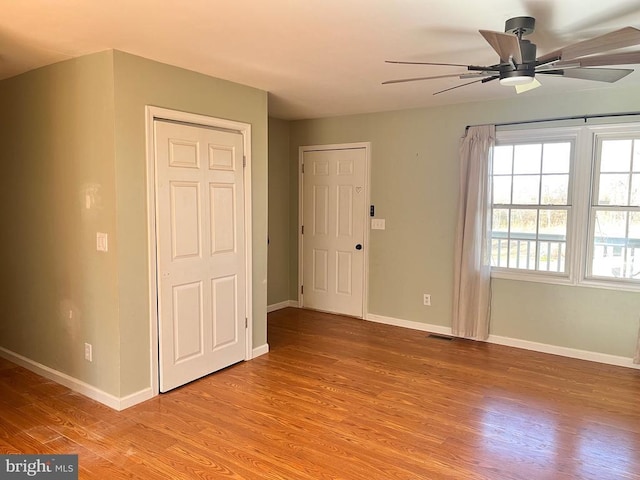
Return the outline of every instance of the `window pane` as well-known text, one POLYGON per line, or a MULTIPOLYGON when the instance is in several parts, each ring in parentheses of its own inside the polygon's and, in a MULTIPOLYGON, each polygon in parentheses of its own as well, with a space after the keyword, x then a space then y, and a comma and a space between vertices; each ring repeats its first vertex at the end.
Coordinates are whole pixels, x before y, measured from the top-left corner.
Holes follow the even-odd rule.
POLYGON ((541 204, 564 205, 568 205, 568 192, 569 174, 564 175, 543 175, 541 180, 542 184, 541 195, 542 193, 541 204))
POLYGON ((539 210, 539 238, 551 241, 566 241, 567 235, 567 222, 568 214, 567 210, 539 210))
POLYGON ((512 174, 512 164, 513 146, 509 145, 505 146, 495 146, 493 152, 493 158, 492 162, 493 166, 493 174, 512 174))
POLYGON ((494 237, 506 238, 509 227, 509 213, 508 209, 493 209, 492 230, 494 233, 501 232, 504 234, 502 235, 491 235, 494 237))
POLYGON ((640 206, 640 174, 632 174, 632 182, 630 200, 630 205, 635 206, 640 206))
POLYGON ((543 149, 543 154, 542 173, 569 173, 570 165, 571 143, 567 142, 561 143, 545 143, 543 149))
POLYGON ((508 266, 511 268, 534 270, 536 265, 535 258, 536 254, 535 241, 516 239, 512 239, 509 243, 509 262, 508 266))
POLYGON ((532 144, 530 145, 518 145, 514 146, 514 174, 535 173, 540 173, 541 169, 541 158, 542 144, 532 144))
POLYGON ((538 247, 539 251, 538 262, 538 269, 543 271, 558 272, 563 273, 565 270, 565 257, 566 245, 564 242, 540 241, 538 247))
POLYGON ((510 217, 511 221, 509 263, 509 267, 521 269, 535 269, 536 247, 537 210, 531 209, 512 209, 510 217))
POLYGON ((634 248, 640 247, 640 213, 634 212, 629 214, 629 229, 628 231, 629 243, 634 246, 634 248))
POLYGON ((633 279, 640 280, 640 213, 634 212, 612 211, 596 211, 596 233, 594 237, 592 267, 592 273, 597 276, 626 279, 633 279))
POLYGON ((627 277, 640 280, 640 213, 629 213, 629 226, 627 254, 627 277))
POLYGON ((596 238, 600 237, 602 241, 611 245, 616 243, 619 244, 622 239, 626 236, 626 224, 627 212, 623 211, 601 211, 596 211, 595 236, 596 238))
POLYGON ((630 166, 632 142, 631 138, 623 140, 605 140, 602 142, 601 153, 601 159, 600 172, 626 172, 630 171, 630 166))
POLYGON ((640 172, 640 139, 636 138, 634 141, 633 167, 633 171, 636 172, 640 172))
POLYGON ((593 252, 592 271, 593 275, 616 278, 624 276, 624 267, 626 226, 627 212, 617 211, 597 211, 596 214, 594 238, 593 239, 593 252))
POLYGON ((598 200, 598 205, 613 205, 624 206, 628 205, 629 181, 629 174, 601 174, 600 176, 598 200))
POLYGON ((515 204, 539 204, 540 176, 536 175, 519 176, 513 175, 513 198, 512 202, 515 204))
POLYGON ((493 239, 492 242, 492 250, 491 265, 498 267, 508 267, 508 240, 504 239, 493 239))
POLYGON ((510 222, 511 236, 515 238, 520 238, 535 239, 535 236, 537 228, 537 210, 533 209, 511 209, 510 222))
POLYGON ((538 269, 541 270, 555 272, 565 272, 565 257, 567 234, 567 226, 568 210, 548 210, 540 210, 539 215, 538 269))
POLYGON ((493 196, 493 204, 511 204, 511 176, 493 176, 493 188, 492 192, 493 196))

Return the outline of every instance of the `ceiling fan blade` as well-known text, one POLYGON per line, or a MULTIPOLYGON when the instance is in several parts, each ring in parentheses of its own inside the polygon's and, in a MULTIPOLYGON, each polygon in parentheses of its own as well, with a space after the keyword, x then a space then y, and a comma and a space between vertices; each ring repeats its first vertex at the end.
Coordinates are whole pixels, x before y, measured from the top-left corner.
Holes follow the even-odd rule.
POLYGON ((468 79, 484 77, 483 78, 491 77, 497 75, 498 71, 475 71, 473 72, 461 74, 459 78, 462 79, 468 79))
POLYGON ((498 54, 502 62, 508 62, 511 56, 516 64, 522 64, 522 56, 519 39, 515 35, 500 32, 485 30, 479 30, 480 33, 498 54))
POLYGON ((403 83, 417 81, 436 79, 447 78, 451 78, 456 77, 462 79, 480 78, 482 79, 491 76, 495 75, 495 72, 483 71, 476 71, 472 72, 464 72, 460 73, 443 75, 424 77, 418 77, 402 79, 394 80, 389 80, 381 83, 386 84, 403 83))
POLYGON ((612 83, 617 81, 635 71, 631 69, 616 69, 594 68, 569 68, 567 69, 560 69, 536 72, 539 74, 562 76, 572 78, 589 80, 612 83))
POLYGON ((542 85, 538 80, 534 78, 532 82, 525 84, 521 85, 517 85, 514 87, 516 91, 517 94, 521 94, 539 87, 542 85))
POLYGON ((447 63, 428 62, 408 61, 392 61, 386 60, 385 63, 395 64, 414 65, 441 66, 446 66, 463 67, 470 71, 492 71, 496 72, 500 70, 501 64, 494 65, 490 66, 483 66, 463 64, 447 63))
POLYGON ((485 83, 492 80, 499 78, 498 76, 492 76, 490 77, 486 77, 476 80, 445 89, 434 93, 432 94, 435 95, 449 91, 469 85, 480 82, 485 83))
POLYGON ((624 28, 590 39, 573 44, 549 53, 539 58, 538 61, 544 62, 550 58, 559 57, 564 61, 575 59, 589 55, 607 52, 618 49, 633 46, 640 44, 640 30, 634 27, 629 26, 624 28))
POLYGON ((612 65, 617 65, 640 64, 640 51, 634 51, 632 52, 625 52, 613 54, 597 55, 571 60, 565 60, 554 63, 554 66, 559 68, 568 65, 577 65, 581 67, 603 66, 612 65))
POLYGON ((467 67, 469 66, 465 64, 443 63, 428 62, 408 61, 397 61, 385 60, 385 63, 395 64, 418 65, 446 66, 467 67))
POLYGON ((462 75, 466 75, 466 71, 462 73, 452 74, 435 76, 410 78, 394 80, 390 80, 382 82, 383 85, 390 84, 403 83, 417 81, 436 79, 447 78, 459 77, 462 75))

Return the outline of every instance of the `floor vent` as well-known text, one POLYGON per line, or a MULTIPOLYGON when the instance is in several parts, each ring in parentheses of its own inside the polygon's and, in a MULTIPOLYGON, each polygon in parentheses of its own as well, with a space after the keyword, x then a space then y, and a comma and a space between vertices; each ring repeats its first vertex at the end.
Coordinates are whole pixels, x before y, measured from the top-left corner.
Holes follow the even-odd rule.
POLYGON ((427 336, 430 338, 441 340, 451 341, 455 338, 454 337, 442 334, 432 333, 431 333, 427 336))

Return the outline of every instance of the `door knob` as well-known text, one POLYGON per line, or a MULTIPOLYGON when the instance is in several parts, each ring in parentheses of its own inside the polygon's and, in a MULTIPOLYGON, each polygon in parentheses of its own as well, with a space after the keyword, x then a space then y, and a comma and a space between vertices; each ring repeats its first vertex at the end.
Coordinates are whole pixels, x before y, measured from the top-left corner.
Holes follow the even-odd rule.
POLYGON ((362 245, 363 244, 358 244, 355 246, 356 250, 361 250, 363 248, 362 245))

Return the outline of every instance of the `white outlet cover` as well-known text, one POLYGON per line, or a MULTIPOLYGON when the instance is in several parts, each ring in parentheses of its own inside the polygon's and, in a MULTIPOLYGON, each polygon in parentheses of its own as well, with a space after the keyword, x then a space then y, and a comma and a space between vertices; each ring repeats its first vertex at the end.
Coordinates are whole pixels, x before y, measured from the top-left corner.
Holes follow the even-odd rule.
POLYGON ((97 251, 106 252, 108 251, 108 235, 107 233, 97 232, 96 237, 96 247, 97 251))

